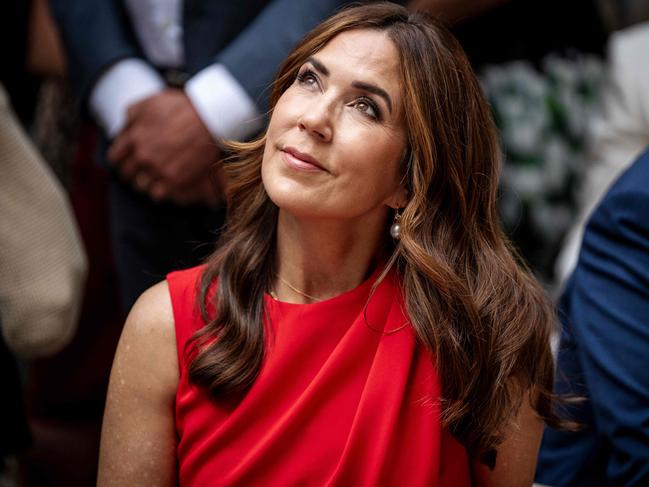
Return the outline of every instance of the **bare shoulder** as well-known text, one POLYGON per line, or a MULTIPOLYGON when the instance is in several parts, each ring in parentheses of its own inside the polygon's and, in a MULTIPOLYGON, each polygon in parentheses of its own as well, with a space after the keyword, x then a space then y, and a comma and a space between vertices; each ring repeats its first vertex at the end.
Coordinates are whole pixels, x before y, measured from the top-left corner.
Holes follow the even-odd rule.
POLYGON ((176 485, 174 408, 176 391, 178 383, 178 365, 173 314, 167 283, 161 282, 143 293, 131 310, 124 327, 113 363, 103 424, 100 453, 98 486, 142 485, 176 485))
POLYGON ((146 290, 136 302, 128 316, 120 341, 115 366, 120 359, 125 366, 133 366, 131 372, 140 375, 145 374, 147 380, 156 382, 162 387, 166 387, 169 393, 175 393, 178 376, 178 370, 175 329, 173 311, 167 281, 163 281, 146 290))
POLYGON ((172 305, 167 280, 158 283, 147 290, 140 296, 132 308, 127 321, 127 326, 134 329, 135 332, 154 333, 163 335, 174 334, 174 323, 172 305))

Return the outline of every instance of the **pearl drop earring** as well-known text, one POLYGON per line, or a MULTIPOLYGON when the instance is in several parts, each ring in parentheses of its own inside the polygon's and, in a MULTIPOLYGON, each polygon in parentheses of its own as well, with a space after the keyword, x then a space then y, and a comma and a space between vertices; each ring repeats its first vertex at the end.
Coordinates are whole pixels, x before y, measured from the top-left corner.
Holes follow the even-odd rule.
POLYGON ((398 207, 395 212, 394 219, 393 223, 390 228, 390 234, 394 240, 399 240, 400 236, 401 228, 400 221, 401 217, 400 210, 398 207))

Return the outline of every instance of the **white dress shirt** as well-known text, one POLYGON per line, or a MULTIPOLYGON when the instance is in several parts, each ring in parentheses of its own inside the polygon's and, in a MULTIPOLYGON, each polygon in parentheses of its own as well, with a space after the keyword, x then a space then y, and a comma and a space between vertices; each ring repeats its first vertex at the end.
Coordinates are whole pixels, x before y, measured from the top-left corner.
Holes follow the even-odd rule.
MULTIPOLYGON (((164 89, 166 84, 153 65, 168 68, 181 67, 185 61, 182 40, 182 0, 126 0, 126 6, 138 39, 147 58, 152 64, 137 58, 125 59, 110 67, 99 79, 90 93, 90 109, 96 120, 112 139, 125 127, 127 107, 164 89)), ((263 122, 253 101, 240 84, 223 65, 216 63, 203 69, 186 83, 185 91, 201 119, 215 139, 225 139, 242 140, 260 128, 263 122)))

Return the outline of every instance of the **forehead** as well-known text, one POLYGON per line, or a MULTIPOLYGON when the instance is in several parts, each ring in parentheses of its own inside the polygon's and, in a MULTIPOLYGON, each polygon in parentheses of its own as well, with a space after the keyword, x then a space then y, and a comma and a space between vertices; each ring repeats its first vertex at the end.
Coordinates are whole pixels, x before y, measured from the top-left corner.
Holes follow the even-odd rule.
POLYGON ((371 82, 378 84, 389 92, 391 96, 397 96, 400 84, 400 63, 398 50, 385 31, 369 29, 357 29, 340 33, 330 41, 319 51, 314 56, 328 68, 332 76, 353 78, 355 80, 371 82))
POLYGON ((385 62, 397 64, 398 58, 397 50, 392 41, 385 30, 359 28, 344 31, 338 34, 330 40, 327 43, 320 51, 322 53, 336 51, 336 54, 344 54, 361 60, 369 57, 372 61, 379 62, 385 62))

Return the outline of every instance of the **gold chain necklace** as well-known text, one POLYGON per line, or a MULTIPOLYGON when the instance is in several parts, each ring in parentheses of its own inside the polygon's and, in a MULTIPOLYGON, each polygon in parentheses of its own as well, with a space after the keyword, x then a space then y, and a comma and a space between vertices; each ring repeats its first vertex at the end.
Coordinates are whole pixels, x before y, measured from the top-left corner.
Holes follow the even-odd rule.
MULTIPOLYGON (((317 302, 321 302, 325 299, 315 297, 304 292, 290 284, 290 283, 281 277, 280 275, 275 276, 288 287, 293 291, 313 301, 317 302)), ((272 289, 269 293, 272 298, 276 300, 279 300, 276 293, 272 289)))

